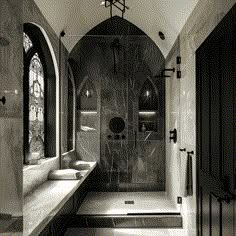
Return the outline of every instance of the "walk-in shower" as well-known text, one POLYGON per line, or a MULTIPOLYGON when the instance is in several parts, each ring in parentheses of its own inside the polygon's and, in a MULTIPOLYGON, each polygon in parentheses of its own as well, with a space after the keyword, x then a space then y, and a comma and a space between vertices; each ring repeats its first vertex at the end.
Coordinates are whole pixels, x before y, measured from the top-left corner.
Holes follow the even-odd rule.
POLYGON ((164 58, 161 52, 151 39, 135 26, 122 18, 116 16, 98 25, 78 41, 70 54, 69 61, 73 71, 76 87, 76 150, 78 158, 88 161, 97 161, 99 174, 95 186, 96 191, 120 192, 149 191, 165 191, 165 80, 159 76, 164 67, 164 58))

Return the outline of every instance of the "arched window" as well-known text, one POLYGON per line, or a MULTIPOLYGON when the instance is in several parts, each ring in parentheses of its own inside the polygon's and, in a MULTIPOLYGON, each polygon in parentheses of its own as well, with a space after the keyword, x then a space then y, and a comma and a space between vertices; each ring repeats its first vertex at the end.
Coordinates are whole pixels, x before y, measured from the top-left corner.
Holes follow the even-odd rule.
POLYGON ((56 125, 55 121, 56 119, 55 115, 56 103, 56 91, 55 72, 49 48, 45 39, 39 28, 37 26, 30 24, 25 24, 24 27, 23 40, 24 62, 24 141, 24 160, 25 164, 37 164, 38 160, 47 157, 52 157, 56 155, 56 125))
POLYGON ((25 86, 27 82, 29 85, 24 87, 28 89, 28 94, 25 96, 28 109, 28 114, 25 114, 25 116, 28 121, 27 130, 28 130, 27 135, 28 144, 25 143, 26 149, 27 147, 28 162, 31 163, 38 161, 34 159, 45 158, 44 148, 44 144, 45 116, 45 79, 46 66, 43 58, 43 54, 40 48, 32 42, 31 38, 25 32, 23 36, 24 56, 24 74, 25 86))

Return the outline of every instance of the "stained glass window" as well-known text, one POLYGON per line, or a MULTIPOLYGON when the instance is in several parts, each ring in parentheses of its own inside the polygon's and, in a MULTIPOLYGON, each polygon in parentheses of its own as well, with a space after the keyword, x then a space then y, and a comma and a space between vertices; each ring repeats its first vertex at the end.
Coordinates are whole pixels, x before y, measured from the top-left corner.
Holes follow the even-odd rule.
POLYGON ((35 53, 32 58, 30 62, 29 71, 29 153, 39 153, 40 158, 44 157, 44 76, 43 67, 40 59, 38 53, 35 53))
POLYGON ((23 45, 25 52, 26 53, 27 53, 29 49, 33 46, 32 42, 29 37, 26 33, 23 33, 23 45))
MULTIPOLYGON (((27 148, 27 152, 28 160, 35 158, 39 159, 45 156, 44 152, 45 126, 44 112, 45 110, 45 96, 44 73, 43 64, 39 52, 38 48, 34 45, 29 35, 24 32, 23 35, 23 45, 25 53, 25 72, 26 74, 25 79, 25 83, 28 84, 28 94, 27 98, 28 115, 26 115, 26 122, 28 119, 27 131, 28 129, 28 134, 26 140, 28 140, 27 148)), ((27 159, 25 163, 28 163, 27 159)))

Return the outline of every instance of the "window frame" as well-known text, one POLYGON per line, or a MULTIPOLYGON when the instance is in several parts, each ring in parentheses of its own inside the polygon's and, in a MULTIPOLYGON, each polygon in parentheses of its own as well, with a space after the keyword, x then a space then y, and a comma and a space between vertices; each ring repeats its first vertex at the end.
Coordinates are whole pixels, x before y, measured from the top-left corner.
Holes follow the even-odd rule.
POLYGON ((45 152, 46 146, 47 134, 46 130, 47 124, 47 118, 46 120, 47 114, 47 81, 46 83, 47 75, 47 67, 46 62, 42 48, 38 38, 37 39, 37 35, 32 32, 25 27, 23 33, 27 34, 31 41, 33 45, 29 48, 27 52, 26 53, 23 45, 23 49, 24 57, 23 55, 24 64, 23 62, 24 66, 23 73, 24 71, 23 80, 23 88, 24 94, 23 98, 24 106, 23 112, 24 110, 24 119, 23 117, 24 125, 24 135, 23 139, 24 145, 24 164, 29 164, 27 158, 29 154, 29 76, 31 60, 35 54, 36 53, 37 53, 43 68, 44 82, 44 157, 40 157, 40 159, 42 159, 46 158, 46 150, 45 152))

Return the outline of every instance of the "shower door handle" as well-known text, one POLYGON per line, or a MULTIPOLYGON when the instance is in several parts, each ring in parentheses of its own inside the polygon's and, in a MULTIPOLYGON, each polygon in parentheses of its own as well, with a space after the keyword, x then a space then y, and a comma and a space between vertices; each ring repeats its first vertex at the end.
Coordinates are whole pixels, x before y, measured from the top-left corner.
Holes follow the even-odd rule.
POLYGON ((137 145, 137 131, 135 131, 135 149, 137 145))

